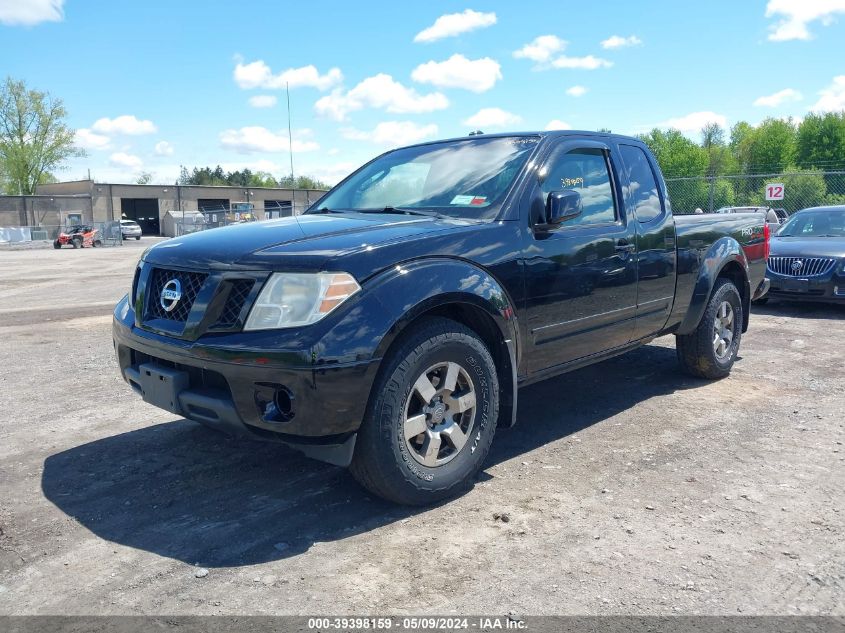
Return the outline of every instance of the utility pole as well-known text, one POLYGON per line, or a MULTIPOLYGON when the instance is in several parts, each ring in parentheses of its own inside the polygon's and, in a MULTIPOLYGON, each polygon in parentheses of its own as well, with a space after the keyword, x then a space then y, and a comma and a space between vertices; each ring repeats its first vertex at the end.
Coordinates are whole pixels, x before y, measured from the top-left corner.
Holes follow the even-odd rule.
POLYGON ((295 197, 296 185, 294 175, 292 139, 291 112, 289 90, 289 83, 286 81, 286 89, 287 111, 288 121, 289 143, 290 171, 292 193, 291 191, 292 200, 291 198, 292 215, 296 215, 295 206, 295 197))

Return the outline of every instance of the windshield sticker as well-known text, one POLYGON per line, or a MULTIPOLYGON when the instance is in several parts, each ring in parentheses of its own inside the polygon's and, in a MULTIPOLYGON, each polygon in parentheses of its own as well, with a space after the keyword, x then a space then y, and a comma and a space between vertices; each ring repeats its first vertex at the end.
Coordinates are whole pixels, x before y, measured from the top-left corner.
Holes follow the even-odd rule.
POLYGON ((485 196, 473 196, 470 205, 482 205, 486 203, 487 197, 485 196))
POLYGON ((561 181, 562 186, 566 188, 577 186, 579 185, 582 186, 584 185, 584 181, 583 177, 578 177, 576 178, 562 178, 561 181))
POLYGON ((472 203, 474 197, 471 195, 457 195, 452 199, 450 204, 455 205, 468 205, 472 203))

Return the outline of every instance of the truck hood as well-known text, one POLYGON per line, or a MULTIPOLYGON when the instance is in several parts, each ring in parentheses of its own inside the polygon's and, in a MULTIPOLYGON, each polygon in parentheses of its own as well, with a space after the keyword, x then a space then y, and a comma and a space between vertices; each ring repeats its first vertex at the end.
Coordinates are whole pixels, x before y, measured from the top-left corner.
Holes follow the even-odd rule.
POLYGON ((328 261, 352 252, 360 251, 380 245, 414 239, 434 232, 453 231, 475 226, 475 222, 457 219, 446 219, 388 214, 370 214, 350 213, 307 215, 247 223, 202 231, 164 241, 152 247, 144 254, 143 259, 151 264, 168 267, 192 269, 258 269, 281 270, 325 270, 328 261))
POLYGON ((845 257, 845 238, 835 237, 773 237, 771 241, 771 256, 819 257, 831 257, 838 258, 845 257))

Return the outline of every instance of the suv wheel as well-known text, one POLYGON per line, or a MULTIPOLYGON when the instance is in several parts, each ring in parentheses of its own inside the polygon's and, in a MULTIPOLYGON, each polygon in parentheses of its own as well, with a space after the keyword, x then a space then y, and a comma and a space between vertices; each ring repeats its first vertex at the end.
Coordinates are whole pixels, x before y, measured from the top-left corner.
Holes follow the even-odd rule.
POLYGON ((498 412, 499 389, 495 365, 489 352, 477 334, 460 324, 444 318, 431 318, 417 326, 387 358, 373 389, 366 416, 359 433, 350 470, 357 481, 373 493, 393 502, 411 505, 424 505, 449 497, 464 489, 480 469, 492 443, 498 412))
POLYGON ((735 285, 729 279, 718 279, 703 316, 696 330, 689 334, 676 336, 676 350, 679 361, 684 371, 696 377, 715 379, 726 377, 730 372, 737 356, 742 334, 743 314, 741 297, 735 285))

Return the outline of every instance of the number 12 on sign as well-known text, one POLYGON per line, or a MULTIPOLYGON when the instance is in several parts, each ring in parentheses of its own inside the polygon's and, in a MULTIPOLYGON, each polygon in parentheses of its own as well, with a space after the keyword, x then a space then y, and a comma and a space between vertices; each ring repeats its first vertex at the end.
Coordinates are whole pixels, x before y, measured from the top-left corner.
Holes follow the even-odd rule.
POLYGON ((766 186, 765 194, 766 192, 765 199, 768 201, 779 201, 784 199, 784 187, 783 183, 769 183, 766 186))

